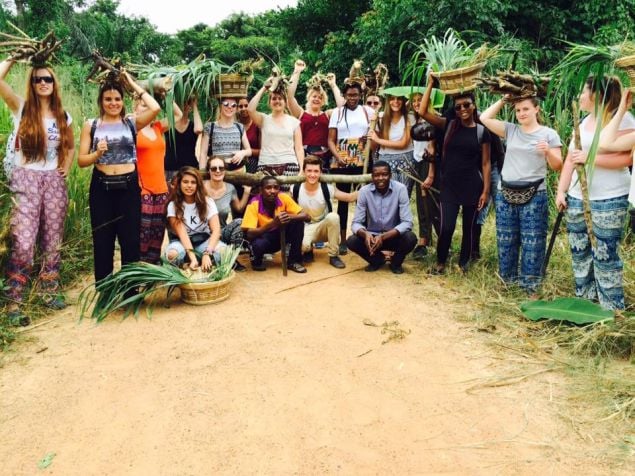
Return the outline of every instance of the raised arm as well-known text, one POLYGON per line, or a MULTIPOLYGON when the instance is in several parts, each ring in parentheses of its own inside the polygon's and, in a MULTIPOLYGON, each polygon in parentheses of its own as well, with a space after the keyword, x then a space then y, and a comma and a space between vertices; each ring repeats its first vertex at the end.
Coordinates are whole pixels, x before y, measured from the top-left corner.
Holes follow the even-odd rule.
POLYGON ((441 129, 445 129, 447 121, 447 119, 441 116, 436 115, 435 113, 428 110, 430 102, 433 87, 434 79, 430 74, 428 78, 427 86, 422 99, 419 110, 419 115, 425 119, 428 122, 434 126, 441 129))
POLYGON ((261 128, 263 123, 263 114, 257 111, 257 108, 263 95, 268 88, 266 85, 269 80, 267 80, 263 86, 252 98, 249 102, 248 107, 248 111, 250 116, 252 120, 257 126, 261 128))
POLYGON ((333 93, 335 103, 337 107, 341 107, 345 105, 346 101, 337 85, 336 81, 336 77, 334 73, 328 73, 326 76, 328 84, 331 89, 333 93))
POLYGON ((620 125, 627 111, 632 103, 632 94, 629 89, 625 89, 622 93, 622 95, 618 109, 616 113, 602 131, 600 135, 600 148, 606 151, 615 152, 629 150, 635 147, 635 132, 631 132, 623 135, 618 134, 620 125))
MULTIPOLYGON (((173 114, 174 122, 176 122, 180 120, 183 116, 183 112, 179 107, 176 102, 173 102, 173 114)), ((163 131, 167 130, 169 127, 169 121, 167 118, 163 118, 160 122, 163 131)))
POLYGON ((294 117, 300 118, 303 112, 303 109, 296 100, 295 95, 299 82, 301 74, 304 70, 306 68, 306 64, 301 60, 299 59, 295 61, 294 70, 291 76, 289 84, 287 93, 288 99, 288 104, 289 110, 294 117))
POLYGON ((195 134, 200 135, 203 131, 203 124, 200 113, 198 107, 198 103, 195 97, 193 101, 192 108, 193 126, 195 134))
POLYGON ((502 138, 506 137, 505 136, 505 122, 495 118, 503 107, 505 103, 504 99, 500 99, 491 105, 484 111, 480 114, 479 118, 483 125, 489 129, 493 133, 502 138))
POLYGON ((128 88, 134 91, 137 95, 144 103, 147 108, 145 111, 133 115, 137 130, 141 129, 152 122, 160 112, 161 108, 159 104, 150 93, 149 93, 135 82, 133 78, 127 72, 123 72, 122 76, 128 88))
MULTIPOLYGON (((201 143, 198 160, 199 164, 199 170, 203 170, 206 168, 208 156, 207 155, 209 144, 210 136, 208 130, 210 129, 205 128, 201 139, 201 143)), ((211 129, 211 122, 210 127, 211 129)))
POLYGON ((15 62, 13 59, 9 58, 0 63, 0 96, 6 103, 11 112, 15 114, 17 113, 20 106, 20 97, 15 93, 11 87, 4 79, 15 62))

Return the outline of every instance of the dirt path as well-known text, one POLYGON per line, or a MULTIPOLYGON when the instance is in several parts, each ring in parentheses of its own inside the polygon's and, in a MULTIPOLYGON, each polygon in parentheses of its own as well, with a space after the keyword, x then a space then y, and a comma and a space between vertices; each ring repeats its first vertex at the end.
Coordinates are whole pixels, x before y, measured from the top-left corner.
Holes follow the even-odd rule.
POLYGON ((545 372, 516 385, 467 391, 482 380, 508 372, 513 367, 483 345, 483 337, 451 317, 467 311, 447 292, 445 296, 439 279, 416 275, 414 262, 406 263, 407 275, 395 276, 385 269, 373 274, 349 271, 364 267, 358 257, 348 257, 346 274, 286 291, 287 287, 340 273, 327 265, 322 251, 307 274, 282 277, 279 267, 260 273, 239 274, 229 300, 213 306, 193 307, 175 302, 170 309, 157 308, 151 319, 110 319, 98 326, 89 321, 77 322, 76 310, 68 310, 56 321, 28 332, 33 338, 6 357, 0 372, 0 458, 3 474, 108 475, 307 474, 603 474, 607 470, 582 447, 568 426, 556 415, 554 400, 563 390, 558 376, 545 372), (380 329, 362 324, 367 317, 377 323, 396 319, 411 332, 404 340, 383 344, 380 329), (51 452, 56 454, 47 470, 38 469, 38 461, 51 452))

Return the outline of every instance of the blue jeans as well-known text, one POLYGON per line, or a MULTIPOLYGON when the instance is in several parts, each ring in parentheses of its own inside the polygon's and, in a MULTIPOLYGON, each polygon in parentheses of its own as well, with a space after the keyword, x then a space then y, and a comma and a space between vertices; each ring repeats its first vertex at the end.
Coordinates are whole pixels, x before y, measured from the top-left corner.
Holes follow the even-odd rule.
POLYGON ((603 200, 594 200, 590 201, 593 230, 597 243, 597 249, 592 250, 584 219, 583 201, 570 196, 567 197, 567 228, 572 257, 573 270, 575 281, 575 292, 576 296, 591 300, 599 300, 600 305, 607 310, 624 309, 623 272, 623 263, 618 254, 618 249, 622 236, 628 206, 627 195, 603 200))
MULTIPOLYGON (((177 267, 181 267, 185 261, 186 255, 186 249, 178 238, 177 240, 169 242, 164 252, 165 259, 177 267), (177 256, 172 260, 168 260, 168 253, 172 250, 177 251, 177 256)), ((220 260, 220 254, 218 250, 226 245, 220 240, 213 254, 213 259, 217 264, 220 260)), ((194 250, 201 254, 206 251, 209 243, 209 239, 194 247, 194 250)))
POLYGON ((506 202, 501 191, 498 190, 495 202, 496 210, 496 223, 499 264, 499 274, 506 283, 515 283, 528 292, 535 292, 542 280, 541 269, 544 260, 548 225, 548 204, 546 190, 538 191, 530 201, 523 205, 513 205, 506 202), (520 274, 519 271, 519 255, 520 257, 520 274))

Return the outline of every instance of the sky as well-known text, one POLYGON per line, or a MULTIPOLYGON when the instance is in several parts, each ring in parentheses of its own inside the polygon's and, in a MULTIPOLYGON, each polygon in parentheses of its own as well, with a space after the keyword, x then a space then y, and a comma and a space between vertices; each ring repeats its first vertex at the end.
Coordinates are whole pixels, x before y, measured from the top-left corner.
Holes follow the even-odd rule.
POLYGON ((280 7, 295 6, 298 0, 176 0, 172 2, 158 2, 154 0, 120 0, 119 12, 123 14, 142 16, 148 18, 151 23, 155 25, 160 32, 167 33, 172 33, 189 28, 198 23, 203 23, 213 26, 233 13, 244 12, 250 14, 255 14, 280 7), (170 5, 166 8, 162 6, 157 9, 157 5, 170 5))

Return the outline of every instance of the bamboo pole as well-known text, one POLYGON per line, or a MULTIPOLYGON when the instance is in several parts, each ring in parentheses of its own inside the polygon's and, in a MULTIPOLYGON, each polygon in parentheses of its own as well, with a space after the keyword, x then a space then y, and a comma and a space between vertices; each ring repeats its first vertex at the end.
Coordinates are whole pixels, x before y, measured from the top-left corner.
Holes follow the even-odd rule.
MULTIPOLYGON (((370 156, 371 146, 371 142, 369 138, 367 138, 363 155, 364 160, 363 165, 363 174, 367 174, 368 170, 370 156)), ((369 126, 369 133, 375 130, 376 125, 378 116, 378 112, 375 112, 373 119, 371 119, 369 126)))
MULTIPOLYGON (((259 185, 262 178, 268 175, 261 172, 253 173, 255 174, 233 171, 227 171, 225 174, 225 181, 237 185, 247 185, 254 186, 259 185)), ((371 174, 355 175, 322 174, 320 177, 320 182, 327 183, 342 183, 365 184, 371 182, 371 174)), ((306 177, 302 175, 296 176, 275 176, 279 183, 284 184, 293 184, 305 182, 306 177)), ((209 180, 209 173, 202 172, 203 180, 209 180)))
MULTIPOLYGON (((593 228, 589 197, 589 193, 588 186, 586 169, 584 164, 577 164, 576 169, 582 194, 584 219, 586 224, 587 231, 592 248, 596 250, 596 239, 593 232, 593 228)), ((574 100, 572 104, 574 129, 574 145, 577 150, 582 150, 581 140, 579 126, 579 113, 577 101, 574 100)))

